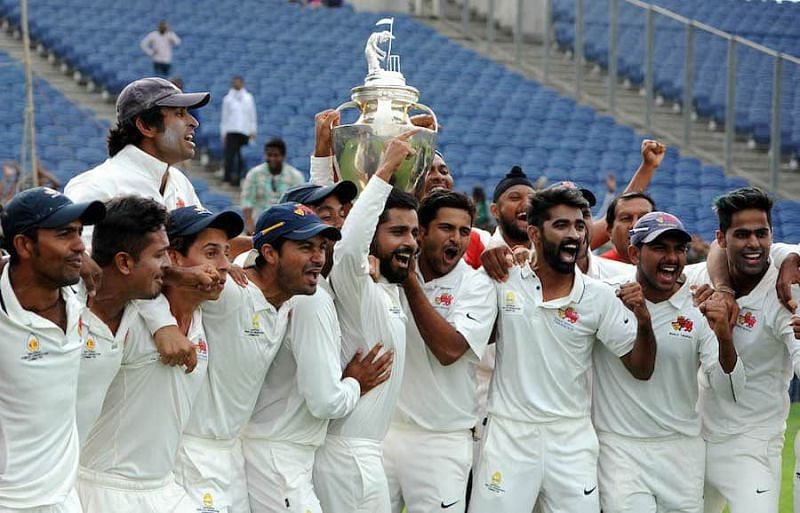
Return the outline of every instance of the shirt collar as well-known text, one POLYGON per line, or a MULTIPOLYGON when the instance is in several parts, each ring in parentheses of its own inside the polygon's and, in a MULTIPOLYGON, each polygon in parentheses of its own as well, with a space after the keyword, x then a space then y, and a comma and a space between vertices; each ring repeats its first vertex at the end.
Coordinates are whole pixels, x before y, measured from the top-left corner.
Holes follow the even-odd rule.
MULTIPOLYGON (((567 296, 546 302, 542 301, 542 293, 540 289, 536 290, 537 298, 542 302, 541 305, 546 307, 557 308, 573 303, 580 304, 583 298, 586 286, 585 281, 585 276, 576 264, 573 285, 571 291, 567 296)), ((529 264, 522 266, 521 273, 523 279, 532 279, 540 283, 539 278, 531 268, 529 264)))
MULTIPOLYGON (((32 328, 52 328, 57 326, 47 319, 23 308, 16 295, 10 282, 10 277, 9 273, 11 265, 8 262, 5 266, 0 277, 0 296, 2 299, 2 307, 10 319, 32 328)), ((81 307, 73 291, 68 286, 61 289, 60 293, 65 302, 68 331, 70 326, 73 326, 73 319, 76 323, 81 307)))
POLYGON ((461 278, 468 265, 462 258, 457 263, 455 267, 448 273, 444 275, 426 282, 423 277, 418 264, 416 267, 416 273, 420 283, 424 288, 428 288, 445 285, 446 286, 454 286, 461 281, 461 278))
POLYGON ((166 163, 149 154, 132 144, 128 144, 114 157, 133 172, 137 172, 153 180, 156 186, 156 189, 160 189, 161 181, 164 175, 170 168, 166 163))
POLYGON ((775 285, 778 275, 778 271, 770 262, 764 275, 756 286, 745 296, 740 297, 736 300, 740 307, 746 307, 752 310, 759 309, 763 306, 763 300, 766 294, 776 294, 775 289, 775 285))

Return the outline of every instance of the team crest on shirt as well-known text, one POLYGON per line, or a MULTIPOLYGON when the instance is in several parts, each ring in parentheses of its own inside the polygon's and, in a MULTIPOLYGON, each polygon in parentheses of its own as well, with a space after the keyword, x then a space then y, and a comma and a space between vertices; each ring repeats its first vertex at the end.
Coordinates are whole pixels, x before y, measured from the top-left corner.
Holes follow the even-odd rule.
POLYGON ((676 320, 671 322, 671 326, 673 330, 679 332, 684 331, 690 334, 693 330, 693 321, 685 316, 678 316, 676 320))
POLYGON ((503 299, 502 310, 505 314, 518 315, 522 313, 522 302, 521 300, 514 291, 507 291, 503 299))
POLYGON ((442 293, 442 294, 434 298, 434 303, 436 306, 440 306, 445 308, 449 308, 452 304, 454 300, 452 294, 448 293, 442 293))
POLYGON ((212 493, 207 492, 202 495, 202 502, 203 506, 200 508, 196 508, 197 513, 219 513, 220 510, 214 507, 212 493))
POLYGON ((251 327, 245 330, 245 334, 249 336, 254 337, 260 336, 266 333, 261 329, 261 325, 260 320, 258 314, 254 314, 251 319, 251 327))
POLYGON ((496 470, 490 477, 490 481, 487 483, 485 483, 485 487, 491 492, 498 495, 505 493, 505 489, 501 487, 502 483, 502 473, 496 470))
POLYGON ((737 318, 737 326, 748 331, 754 329, 757 323, 757 319, 753 313, 748 311, 749 312, 740 313, 737 318))
POLYGON ((559 308, 556 315, 553 318, 553 322, 557 325, 563 328, 571 331, 574 330, 577 323, 580 318, 580 315, 572 306, 564 308, 559 308))
POLYGON ((206 341, 201 339, 195 344, 195 348, 197 355, 198 360, 208 360, 208 346, 206 341))
POLYGON ((32 334, 27 338, 25 346, 26 352, 21 358, 22 360, 31 361, 35 361, 41 359, 49 353, 41 351, 40 343, 38 339, 35 335, 32 334))

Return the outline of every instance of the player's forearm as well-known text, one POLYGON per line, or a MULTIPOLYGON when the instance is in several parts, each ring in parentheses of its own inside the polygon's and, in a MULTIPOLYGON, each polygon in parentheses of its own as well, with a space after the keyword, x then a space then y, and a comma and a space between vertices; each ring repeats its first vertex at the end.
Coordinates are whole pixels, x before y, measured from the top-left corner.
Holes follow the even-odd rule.
POLYGON ((469 345, 463 336, 452 326, 433 308, 417 280, 413 278, 408 281, 404 288, 411 311, 418 330, 426 345, 442 365, 446 366, 456 362, 469 349, 469 345))
POLYGON ((623 362, 629 371, 636 379, 643 380, 649 380, 654 370, 655 361, 657 346, 654 333, 649 315, 637 317, 638 325, 637 330, 637 334, 632 351, 623 357, 623 362))
POLYGON ((736 366, 738 359, 738 355, 733 343, 732 335, 729 331, 727 334, 717 334, 719 353, 718 361, 722 369, 726 374, 730 374, 736 366))
POLYGON ((732 284, 725 250, 719 247, 718 242, 714 241, 710 244, 706 265, 708 273, 713 287, 717 289, 721 287, 726 287, 730 288, 732 284))
POLYGON ((631 192, 642 192, 646 190, 650 183, 655 172, 659 167, 656 165, 649 164, 643 161, 639 166, 624 190, 623 194, 631 192))
POLYGON ((385 180, 373 177, 368 183, 350 212, 342 228, 342 238, 336 245, 334 253, 334 269, 345 259, 355 259, 359 265, 366 260, 377 225, 387 199, 392 189, 391 185, 385 180))

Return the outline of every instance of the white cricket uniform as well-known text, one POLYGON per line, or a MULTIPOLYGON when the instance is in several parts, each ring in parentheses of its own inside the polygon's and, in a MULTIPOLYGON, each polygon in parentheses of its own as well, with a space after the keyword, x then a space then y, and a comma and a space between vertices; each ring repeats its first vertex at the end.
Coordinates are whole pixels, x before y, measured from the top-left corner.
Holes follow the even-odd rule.
POLYGON ((353 378, 342 379, 342 367, 340 363, 341 335, 333 298, 326 279, 322 278, 314 295, 296 297, 288 332, 267 375, 250 422, 246 427, 243 436, 251 508, 253 513, 294 511, 320 513, 321 507, 313 487, 312 473, 315 451, 324 441, 329 419, 342 418, 355 408, 361 392, 359 383, 353 378))
POLYGON ((0 346, 6 356, 0 360, 0 512, 80 513, 81 509, 75 498, 74 493, 78 464, 79 446, 75 415, 81 343, 77 331, 81 305, 70 288, 63 288, 61 294, 66 304, 67 326, 66 333, 50 321, 22 307, 10 283, 9 272, 11 265, 6 263, 0 276, 0 346))
POLYGON ((406 317, 402 309, 400 287, 385 280, 375 283, 369 275, 368 253, 379 219, 392 186, 375 176, 368 183, 347 218, 342 230, 342 238, 335 246, 333 267, 329 278, 335 294, 335 303, 342 332, 342 363, 350 361, 358 348, 367 351, 376 343, 382 343, 385 351, 395 351, 390 379, 363 396, 348 416, 330 422, 325 443, 317 452, 314 470, 314 485, 325 513, 387 513, 391 510, 388 487, 381 459, 381 444, 387 432, 399 395, 404 372, 406 317))
POLYGON ((207 375, 194 402, 177 458, 175 472, 177 482, 184 487, 192 500, 197 503, 212 503, 214 508, 232 513, 249 511, 245 465, 239 436, 250 418, 265 377, 285 334, 292 305, 292 298, 276 308, 267 301, 261 289, 251 282, 244 288, 228 278, 219 299, 201 303, 204 330, 210 345, 214 348, 214 357, 209 361, 207 375))
POLYGON ((472 429, 478 421, 477 387, 475 369, 488 343, 496 315, 496 304, 486 302, 495 295, 494 284, 486 274, 475 271, 461 259, 451 272, 441 277, 425 282, 417 267, 417 275, 427 298, 439 314, 466 339, 469 348, 455 363, 443 366, 430 350, 420 334, 407 301, 402 301, 408 319, 406 329, 406 367, 395 417, 383 445, 385 467, 391 495, 393 513, 400 513, 406 506, 409 513, 425 513, 445 506, 451 511, 464 513, 468 477, 472 464, 472 429))
MULTIPOLYGON (((761 280, 748 295, 736 298, 740 311, 733 333, 734 345, 744 364, 747 385, 734 404, 723 397, 707 383, 701 381, 699 406, 703 422, 703 436, 706 442, 705 509, 706 513, 719 513, 727 502, 730 513, 777 513, 780 488, 781 453, 789 406, 787 390, 793 369, 796 374, 800 368, 800 343, 794 339, 790 323, 791 314, 779 303, 775 289, 778 272, 771 264, 761 280)), ((687 284, 710 283, 705 265, 687 267, 687 284)), ((793 286, 793 296, 798 298, 797 288, 793 286)))
POLYGON ((497 328, 497 365, 493 376, 489 400, 489 417, 481 459, 474 477, 470 508, 473 513, 531 511, 538 500, 542 512, 577 513, 598 511, 597 474, 598 441, 589 418, 590 394, 588 373, 592 363, 592 351, 598 340, 619 358, 632 350, 637 331, 637 321, 616 296, 611 286, 583 275, 577 268, 571 293, 559 299, 543 301, 540 281, 529 266, 511 269, 508 281, 496 285, 499 308, 497 328))
MULTIPOLYGON (((605 513, 644 513, 671 512, 702 513, 705 464, 705 444, 701 437, 701 419, 697 410, 698 390, 698 366, 704 382, 710 384, 719 395, 732 402, 743 392, 745 382, 744 364, 739 360, 731 373, 726 375, 719 364, 719 344, 706 319, 692 303, 692 295, 688 285, 684 285, 668 299, 657 303, 647 302, 658 347, 653 375, 646 381, 638 380, 631 375, 619 358, 602 346, 596 346, 593 355, 593 422, 598 434, 600 449, 598 474, 601 505, 605 513)), ((619 282, 630 281, 636 277, 631 276, 626 280, 620 276, 619 282)))
POLYGON ((134 511, 142 513, 196 513, 198 503, 192 503, 184 490, 175 481, 173 470, 183 430, 189 418, 194 401, 205 379, 209 352, 202 324, 202 316, 198 307, 194 313, 187 337, 196 346, 198 367, 188 375, 183 367, 173 367, 162 364, 157 349, 142 317, 138 316, 130 326, 120 369, 110 386, 101 412, 81 451, 81 466, 78 490, 85 513, 107 513, 111 511, 134 511))
POLYGON ((126 306, 116 333, 112 333, 108 326, 87 307, 83 308, 80 319, 78 332, 82 342, 81 358, 77 400, 77 424, 80 443, 84 443, 91 429, 100 415, 107 391, 118 371, 122 362, 123 350, 130 326, 138 316, 138 310, 126 306))

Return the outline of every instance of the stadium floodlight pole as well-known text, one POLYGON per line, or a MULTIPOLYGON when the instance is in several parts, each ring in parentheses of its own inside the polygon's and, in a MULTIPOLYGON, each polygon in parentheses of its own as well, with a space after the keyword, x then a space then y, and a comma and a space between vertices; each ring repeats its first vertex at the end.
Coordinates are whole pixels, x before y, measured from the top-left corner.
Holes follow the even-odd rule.
POLYGON ((618 76, 618 54, 619 0, 609 0, 609 20, 610 24, 609 35, 608 66, 608 98, 609 110, 611 114, 615 114, 616 102, 616 92, 618 76))
POLYGON ((645 73, 644 77, 645 99, 645 127, 649 130, 652 126, 653 95, 654 73, 654 68, 653 64, 654 56, 654 12, 652 6, 648 5, 645 10, 645 43, 646 47, 645 52, 645 73))
POLYGON ((691 137, 693 91, 693 86, 694 78, 693 74, 694 66, 694 26, 691 20, 686 24, 685 41, 684 83, 683 100, 683 140, 685 145, 689 145, 691 137))
POLYGON ((574 34, 574 52, 576 80, 575 92, 577 101, 580 102, 583 88, 583 59, 584 51, 583 47, 584 35, 583 31, 584 27, 584 0, 576 0, 576 9, 574 34))
POLYGON ((733 173, 733 150, 736 108, 735 102, 736 96, 736 36, 728 35, 727 68, 726 93, 725 125, 724 148, 725 169, 726 173, 733 173))
POLYGON ((522 53, 523 31, 523 22, 522 18, 523 14, 523 0, 517 0, 516 5, 516 15, 514 35, 516 64, 520 65, 522 62, 522 53))
POLYGON ((781 144, 780 116, 782 89, 782 75, 783 55, 779 53, 774 57, 772 101, 770 149, 771 153, 770 158, 770 179, 771 189, 774 194, 777 194, 780 182, 781 144))
POLYGON ((486 35, 487 51, 491 51, 493 48, 495 37, 495 21, 494 17, 495 13, 495 0, 489 0, 486 18, 486 29, 487 33, 486 35))
POLYGON ((547 83, 549 78, 550 59, 551 53, 552 29, 552 0, 545 0, 545 18, 544 41, 544 82, 547 83))
POLYGON ((466 37, 470 32, 470 26, 469 28, 470 21, 469 4, 469 0, 463 0, 462 11, 462 31, 466 37))
MULTIPOLYGON (((26 88, 26 103, 24 128, 27 141, 30 145, 30 169, 33 187, 38 187, 38 181, 34 109, 33 84, 30 49, 30 39, 28 17, 28 0, 21 0, 20 4, 21 8, 21 19, 23 42, 25 76, 26 88)), ((25 159, 26 153, 23 147, 23 173, 25 170, 25 159)))

